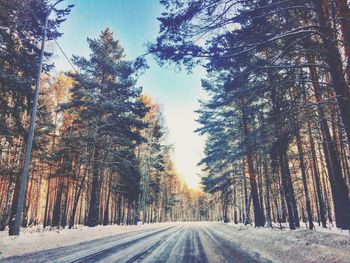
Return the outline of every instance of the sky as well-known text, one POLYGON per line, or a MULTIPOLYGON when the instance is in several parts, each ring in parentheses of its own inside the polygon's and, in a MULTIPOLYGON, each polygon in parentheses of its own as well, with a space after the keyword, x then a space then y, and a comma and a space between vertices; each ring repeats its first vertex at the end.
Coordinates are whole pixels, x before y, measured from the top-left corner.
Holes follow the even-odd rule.
MULTIPOLYGON (((97 38, 102 30, 108 27, 114 32, 114 37, 119 40, 125 51, 127 59, 131 60, 142 54, 146 53, 146 43, 154 41, 159 31, 159 24, 157 19, 164 10, 162 5, 156 0, 66 0, 58 6, 69 4, 74 4, 75 6, 60 30, 64 35, 57 41, 70 58, 73 54, 88 57, 89 51, 86 37, 97 38)), ((173 159, 178 172, 191 188, 198 188, 200 180, 198 174, 200 170, 197 165, 203 155, 204 139, 193 132, 199 125, 195 122, 196 116, 195 111, 199 106, 198 100, 206 97, 201 87, 201 79, 204 75, 204 70, 197 67, 191 75, 184 70, 180 71, 172 65, 160 67, 152 56, 148 56, 147 61, 150 68, 139 78, 138 85, 143 87, 143 93, 150 96, 163 107, 165 121, 169 131, 169 141, 174 147, 174 155, 173 159)), ((71 70, 71 66, 61 53, 57 50, 55 57, 55 63, 57 71, 64 71, 71 70)))

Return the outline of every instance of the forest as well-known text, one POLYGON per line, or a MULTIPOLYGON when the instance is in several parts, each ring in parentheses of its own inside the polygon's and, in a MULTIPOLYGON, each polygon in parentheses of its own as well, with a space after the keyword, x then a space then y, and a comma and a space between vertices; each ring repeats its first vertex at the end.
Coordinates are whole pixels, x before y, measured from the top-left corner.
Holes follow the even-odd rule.
POLYGON ((350 117, 350 59, 350 10, 347 0, 315 0, 311 1, 283 0, 232 1, 222 0, 200 1, 163 1, 169 11, 159 18, 161 23, 160 34, 156 43, 150 46, 150 50, 161 60, 172 62, 191 70, 197 63, 205 66, 208 75, 201 83, 210 98, 201 102, 198 120, 202 127, 196 131, 207 136, 204 157, 202 161, 204 190, 222 202, 222 217, 225 222, 233 218, 234 222, 254 222, 255 226, 271 226, 271 222, 288 223, 290 229, 300 228, 300 221, 307 222, 309 229, 314 229, 314 221, 326 228, 328 223, 334 224, 339 228, 350 229, 349 168, 350 117))
MULTIPOLYGON (((52 227, 72 227, 76 224, 84 224, 90 226, 113 224, 135 224, 139 221, 148 222, 191 220, 198 220, 205 216, 199 208, 199 203, 204 201, 201 193, 191 191, 182 181, 177 173, 172 160, 172 147, 167 140, 167 129, 163 120, 161 106, 142 93, 136 82, 142 70, 140 63, 125 60, 124 50, 109 29, 104 29, 98 37, 87 39, 92 54, 87 58, 76 56, 72 59, 73 67, 72 71, 56 75, 51 73, 53 66, 51 60, 52 52, 46 51, 41 79, 40 94, 31 162, 22 215, 21 226, 25 227, 39 224, 52 227), (196 206, 196 211, 190 210, 196 206)), ((0 88, 1 95, 0 128, 0 230, 4 231, 8 225, 10 234, 13 232, 20 187, 22 167, 28 135, 28 129, 32 105, 33 89, 39 61, 42 20, 49 8, 48 1, 33 1, 1 1, 1 27, 0 31, 1 51, 0 65, 1 69, 0 88)), ((55 10, 55 18, 49 21, 47 35, 48 41, 54 41, 60 36, 59 27, 64 21, 73 7, 69 6, 65 9, 55 10)))
POLYGON ((22 227, 37 225, 50 228, 73 228, 77 225, 93 226, 114 224, 123 225, 172 221, 203 221, 208 220, 250 224, 259 227, 287 224, 291 230, 299 228, 303 222, 310 230, 317 224, 325 229, 329 224, 342 229, 350 229, 350 9, 347 0, 160 0, 166 11, 158 15, 160 26, 158 38, 147 46, 144 54, 134 60, 127 60, 125 51, 110 29, 102 29, 100 35, 87 38, 90 54, 87 58, 77 55, 67 59, 71 64, 71 71, 54 73, 53 48, 61 48, 57 41, 62 35, 60 28, 75 7, 64 3, 54 8, 48 0, 0 0, 0 231, 8 230, 10 235, 17 235, 16 224, 19 220, 22 227), (136 82, 147 68, 147 59, 151 56, 162 65, 174 65, 190 73, 197 67, 204 67, 207 73, 201 84, 208 98, 200 101, 197 121, 201 126, 195 131, 206 139, 203 158, 198 165, 201 169, 202 190, 194 190, 188 187, 177 172, 162 106, 143 92, 136 82), (23 180, 23 167, 30 138, 31 115, 35 104, 35 86, 41 79, 37 111, 34 115, 35 130, 30 162, 28 180, 23 180), (48 46, 43 54, 44 62, 38 78, 42 45, 46 40, 48 46), (23 205, 18 219, 17 210, 22 201, 23 205), (24 184, 24 199, 20 194, 24 184))

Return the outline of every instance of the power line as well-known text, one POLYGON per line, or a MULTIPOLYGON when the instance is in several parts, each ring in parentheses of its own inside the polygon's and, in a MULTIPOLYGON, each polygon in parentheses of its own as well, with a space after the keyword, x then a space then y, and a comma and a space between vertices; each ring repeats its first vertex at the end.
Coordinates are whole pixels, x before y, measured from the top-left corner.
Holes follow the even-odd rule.
MULTIPOLYGON (((76 73, 78 73, 77 69, 75 67, 69 58, 66 53, 56 39, 54 39, 54 42, 57 46, 63 55, 64 57, 76 73)), ((41 25, 42 23, 42 21, 40 19, 28 4, 24 1, 23 2, 24 6, 28 9, 29 12, 33 14, 33 15, 41 25)))
POLYGON ((71 61, 64 51, 62 47, 60 45, 57 40, 54 40, 55 44, 57 45, 61 52, 64 56, 65 58, 76 73, 78 73, 77 69, 76 69, 71 61))
MULTIPOLYGON (((56 44, 64 56, 65 58, 68 62, 75 72, 76 73, 78 74, 78 72, 69 58, 66 54, 65 52, 56 39, 54 39, 55 44, 56 44)), ((25 1, 23 2, 25 6, 33 15, 37 20, 39 23, 43 25, 41 20, 40 19, 28 4, 25 1)), ((105 113, 107 112, 102 108, 103 107, 97 105, 98 108, 105 113)))

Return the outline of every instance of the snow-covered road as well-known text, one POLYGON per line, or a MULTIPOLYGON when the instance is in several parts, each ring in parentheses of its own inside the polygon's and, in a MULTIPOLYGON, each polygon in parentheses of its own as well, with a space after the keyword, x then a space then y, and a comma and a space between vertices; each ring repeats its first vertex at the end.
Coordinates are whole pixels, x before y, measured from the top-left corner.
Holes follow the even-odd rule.
POLYGON ((285 229, 281 230, 277 228, 255 228, 249 225, 236 224, 225 224, 217 222, 188 222, 186 223, 161 223, 132 226, 120 226, 116 225, 89 227, 79 226, 75 229, 60 229, 43 230, 39 228, 22 229, 22 234, 18 237, 9 236, 4 233, 0 233, 0 262, 139 262, 233 262, 259 262, 294 263, 314 262, 325 263, 333 262, 342 263, 350 263, 350 240, 348 231, 342 231, 318 228, 315 232, 304 228, 292 231, 285 229))
MULTIPOLYGON (((258 260, 239 248, 236 244, 225 237, 219 224, 218 223, 181 223, 170 225, 160 225, 156 228, 150 229, 137 230, 130 232, 122 233, 65 247, 62 247, 15 257, 8 258, 3 262, 33 262, 37 263, 42 262, 177 262, 250 262, 262 262, 262 259, 258 260)), ((231 228, 227 226, 227 231, 231 228)))

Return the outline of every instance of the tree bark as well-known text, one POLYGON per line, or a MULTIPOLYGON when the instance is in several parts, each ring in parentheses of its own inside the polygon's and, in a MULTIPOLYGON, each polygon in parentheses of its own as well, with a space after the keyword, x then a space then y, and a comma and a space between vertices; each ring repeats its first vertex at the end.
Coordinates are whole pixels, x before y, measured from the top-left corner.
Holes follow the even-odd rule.
POLYGON ((301 139, 300 132, 301 131, 297 130, 296 135, 296 140, 298 151, 300 170, 301 170, 303 185, 305 196, 306 211, 307 213, 309 224, 309 228, 310 230, 314 229, 314 227, 312 215, 310 200, 308 186, 306 170, 304 160, 304 156, 301 139))
MULTIPOLYGON (((332 81, 333 87, 336 94, 339 108, 342 119, 347 136, 348 142, 350 142, 350 92, 344 76, 343 65, 340 52, 337 45, 336 32, 332 29, 330 25, 330 21, 326 14, 325 10, 327 6, 324 0, 314 0, 314 2, 323 42, 323 47, 325 50, 325 58, 329 67, 329 70, 332 81)), ((349 228, 349 222, 343 226, 348 225, 345 227, 349 228)), ((346 210, 350 210, 348 206, 346 210)), ((342 223, 345 220, 341 219, 342 223)), ((347 220, 350 221, 350 218, 347 220)))
MULTIPOLYGON (((338 154, 336 147, 336 143, 331 136, 329 126, 325 117, 324 111, 322 107, 318 107, 317 111, 320 117, 321 133, 323 138, 322 142, 327 165, 334 203, 334 207, 337 226, 344 229, 350 229, 350 206, 349 191, 343 176, 342 175, 342 170, 338 154)), ((310 77, 312 81, 314 89, 316 101, 318 103, 322 102, 322 93, 321 88, 318 81, 319 80, 317 72, 315 67, 311 66, 310 69, 310 77)), ((309 55, 307 57, 310 62, 314 61, 313 57, 309 55)), ((346 117, 350 120, 349 115, 346 117)), ((324 228, 325 224, 322 220, 324 228)))
MULTIPOLYGON (((265 222, 263 211, 261 211, 260 203, 257 188, 257 184, 255 175, 254 171, 253 160, 252 154, 248 148, 246 155, 247 161, 247 170, 249 178, 251 189, 251 195, 252 197, 254 214, 255 224, 256 227, 264 226, 265 222)), ((242 113, 243 135, 246 140, 247 139, 249 135, 249 130, 247 120, 247 118, 245 114, 244 109, 242 109, 242 113)))
POLYGON ((92 180, 90 198, 90 202, 87 220, 87 226, 92 227, 96 226, 98 225, 99 217, 99 207, 100 203, 101 187, 100 171, 99 158, 99 148, 96 144, 94 151, 92 162, 93 162, 92 175, 92 180))
POLYGON ((341 30, 344 43, 344 48, 345 54, 348 60, 346 69, 346 73, 348 78, 348 83, 350 80, 350 9, 347 0, 335 0, 336 5, 337 9, 337 17, 338 15, 341 30))

